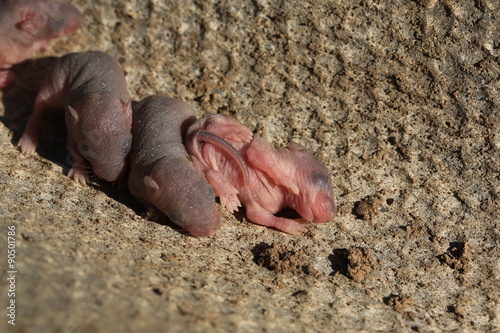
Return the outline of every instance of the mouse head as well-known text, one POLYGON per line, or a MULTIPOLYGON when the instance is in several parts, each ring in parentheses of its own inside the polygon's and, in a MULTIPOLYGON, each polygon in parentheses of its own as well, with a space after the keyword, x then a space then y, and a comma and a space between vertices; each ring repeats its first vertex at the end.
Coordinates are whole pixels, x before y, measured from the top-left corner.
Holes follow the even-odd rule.
POLYGON ((119 99, 111 99, 101 95, 96 96, 88 96, 74 108, 70 105, 67 106, 66 119, 68 130, 79 154, 89 161, 93 168, 95 174, 100 178, 110 181, 115 181, 119 179, 124 175, 132 142, 131 128, 132 118, 131 104, 130 101, 125 102, 119 99))
MULTIPOLYGON (((74 32, 81 27, 82 16, 78 9, 69 3, 62 3, 52 0, 40 0, 36 1, 22 0, 16 0, 17 11, 14 17, 15 21, 15 27, 27 44, 31 40, 30 44, 36 41, 46 41, 74 32)), ((12 3, 10 6, 14 6, 12 3)))
POLYGON ((291 160, 296 169, 295 180, 300 193, 293 194, 291 199, 293 208, 305 219, 316 223, 324 223, 333 219, 336 214, 336 209, 333 197, 331 178, 325 166, 313 155, 305 148, 299 144, 291 142, 288 148, 291 160))
POLYGON ((83 19, 82 15, 77 8, 69 3, 63 3, 52 0, 40 0, 38 1, 24 1, 20 3, 20 15, 21 21, 17 24, 21 29, 28 32, 34 37, 46 39, 59 37, 65 34, 71 33, 77 30, 80 26, 83 19))
POLYGON ((202 174, 195 170, 191 163, 185 156, 178 158, 173 158, 165 157, 157 163, 149 175, 144 177, 143 181, 150 201, 154 206, 165 214, 170 220, 195 236, 209 236, 215 233, 220 224, 220 215, 215 206, 215 193, 202 174), (172 166, 175 166, 175 172, 172 166))

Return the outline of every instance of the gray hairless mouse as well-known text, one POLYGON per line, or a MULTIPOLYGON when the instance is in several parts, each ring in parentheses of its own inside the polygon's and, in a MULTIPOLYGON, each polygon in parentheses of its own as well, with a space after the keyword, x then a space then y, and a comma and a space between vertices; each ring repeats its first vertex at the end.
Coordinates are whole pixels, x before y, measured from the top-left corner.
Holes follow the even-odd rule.
POLYGON ((73 159, 73 165, 68 175, 78 183, 85 184, 88 180, 87 169, 85 160, 89 161, 96 176, 108 181, 117 181, 125 174, 127 163, 127 156, 131 149, 132 137, 131 133, 132 115, 131 103, 123 70, 118 62, 111 56, 101 52, 90 51, 81 53, 72 53, 59 58, 49 69, 36 98, 33 113, 30 117, 25 131, 18 144, 23 153, 34 153, 38 145, 39 131, 43 114, 49 108, 64 109, 68 134, 67 139, 67 145, 73 159))
POLYGON ((189 105, 179 100, 162 96, 150 96, 133 106, 133 123, 132 127, 133 141, 132 150, 130 156, 130 170, 128 184, 130 192, 148 209, 154 209, 167 216, 170 220, 195 236, 208 236, 214 234, 220 224, 220 215, 216 208, 214 191, 212 187, 206 180, 202 172, 198 171, 193 165, 183 143, 183 138, 189 125, 195 121, 195 113, 189 105))

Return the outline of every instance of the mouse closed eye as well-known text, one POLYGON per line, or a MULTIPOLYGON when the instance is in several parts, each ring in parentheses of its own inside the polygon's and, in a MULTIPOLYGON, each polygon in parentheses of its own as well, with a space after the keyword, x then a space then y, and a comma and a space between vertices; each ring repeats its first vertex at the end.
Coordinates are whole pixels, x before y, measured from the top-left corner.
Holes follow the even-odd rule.
POLYGON ((81 155, 88 159, 92 156, 91 150, 90 146, 86 143, 84 142, 82 142, 78 144, 78 149, 81 155))
POLYGON ((125 140, 123 140, 122 149, 123 149, 123 153, 125 156, 128 155, 131 149, 132 145, 132 136, 125 138, 125 140))
POLYGON ((311 182, 315 187, 323 189, 328 189, 331 185, 330 177, 321 172, 316 171, 311 174, 310 179, 311 182))

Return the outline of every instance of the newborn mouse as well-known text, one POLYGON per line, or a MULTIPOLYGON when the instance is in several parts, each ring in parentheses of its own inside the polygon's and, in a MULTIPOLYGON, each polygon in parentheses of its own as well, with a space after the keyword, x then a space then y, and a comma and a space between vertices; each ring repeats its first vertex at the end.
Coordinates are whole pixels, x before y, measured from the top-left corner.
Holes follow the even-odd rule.
POLYGON ((29 117, 26 129, 18 144, 22 152, 28 154, 34 153, 39 143, 39 130, 44 112, 49 108, 60 109, 64 110, 67 128, 67 146, 73 161, 73 165, 68 175, 73 178, 75 182, 85 184, 88 180, 87 168, 85 160, 89 161, 96 176, 110 182, 117 181, 125 174, 127 163, 127 156, 130 152, 132 141, 131 129, 132 121, 132 112, 131 103, 123 70, 120 65, 112 56, 96 51, 90 51, 81 53, 71 53, 60 58, 50 67, 38 93, 35 102, 33 114, 29 117))
POLYGON ((318 159, 298 143, 290 143, 287 148, 274 147, 262 138, 254 138, 251 131, 232 117, 220 114, 198 119, 188 130, 186 141, 187 150, 192 157, 198 169, 204 171, 208 181, 213 186, 223 205, 232 212, 243 204, 246 209, 246 216, 252 222, 277 229, 292 234, 297 234, 306 231, 308 222, 324 223, 334 219, 336 212, 330 177, 326 168, 318 159), (285 208, 292 208, 300 215, 301 219, 291 219, 274 215, 285 208), (227 149, 228 144, 234 149, 227 149))
POLYGON ((128 181, 129 190, 143 205, 147 209, 153 209, 167 216, 170 220, 195 236, 208 236, 214 234, 220 225, 220 215, 216 208, 215 201, 215 193, 212 187, 206 180, 202 172, 195 168, 183 144, 183 139, 189 125, 195 121, 195 113, 189 105, 177 99, 161 96, 151 96, 144 99, 133 107, 133 120, 132 129, 133 141, 130 159, 130 171, 128 181))

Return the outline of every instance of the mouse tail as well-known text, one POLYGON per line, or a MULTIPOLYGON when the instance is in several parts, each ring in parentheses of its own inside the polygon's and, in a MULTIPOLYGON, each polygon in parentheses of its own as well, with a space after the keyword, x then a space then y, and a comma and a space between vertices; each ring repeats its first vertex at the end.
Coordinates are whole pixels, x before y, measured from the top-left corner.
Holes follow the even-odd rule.
POLYGON ((231 158, 235 161, 242 175, 243 184, 246 185, 248 182, 248 169, 247 165, 245 161, 238 151, 227 141, 219 136, 211 132, 205 130, 201 130, 196 133, 195 137, 196 141, 209 143, 221 150, 225 153, 231 158))

